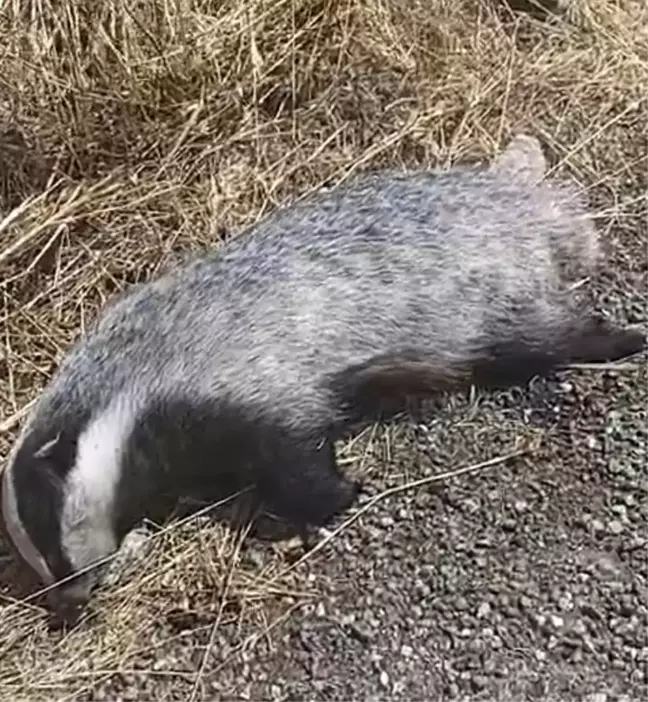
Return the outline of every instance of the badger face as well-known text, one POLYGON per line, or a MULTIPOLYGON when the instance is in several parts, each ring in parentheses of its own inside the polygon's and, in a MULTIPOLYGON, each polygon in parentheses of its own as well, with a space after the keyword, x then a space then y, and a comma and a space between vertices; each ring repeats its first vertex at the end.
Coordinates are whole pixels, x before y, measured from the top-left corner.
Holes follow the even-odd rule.
POLYGON ((21 557, 45 585, 51 586, 58 580, 72 575, 72 568, 61 547, 59 518, 63 497, 62 463, 73 460, 73 447, 66 441, 57 436, 41 443, 34 434, 27 434, 14 452, 3 474, 2 489, 2 513, 4 526, 13 546, 21 557))
POLYGON ((66 619, 75 617, 101 579, 103 569, 101 565, 118 547, 114 526, 113 504, 120 473, 120 457, 128 419, 117 406, 116 411, 103 412, 79 431, 44 432, 28 428, 17 444, 2 477, 2 521, 13 546, 23 560, 46 586, 53 586, 49 596, 50 605, 66 619))

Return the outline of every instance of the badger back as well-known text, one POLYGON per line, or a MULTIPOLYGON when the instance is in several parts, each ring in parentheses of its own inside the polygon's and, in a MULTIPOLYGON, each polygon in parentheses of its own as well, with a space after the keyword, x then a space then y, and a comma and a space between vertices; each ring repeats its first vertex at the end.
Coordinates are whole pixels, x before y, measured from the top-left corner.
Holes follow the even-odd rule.
POLYGON ((509 338, 513 334, 542 338, 565 323, 569 313, 564 304, 564 284, 569 268, 589 268, 597 253, 596 233, 580 199, 574 197, 575 191, 560 179, 544 180, 547 164, 538 141, 522 135, 514 139, 489 168, 458 167, 447 172, 375 173, 327 194, 318 193, 295 206, 279 210, 252 229, 229 253, 233 267, 261 270, 277 263, 267 281, 274 281, 271 295, 259 300, 254 328, 267 333, 280 328, 284 345, 291 339, 285 327, 296 327, 313 360, 326 354, 328 338, 332 340, 324 367, 339 359, 354 362, 363 349, 409 345, 438 349, 446 358, 462 355, 490 321, 493 337, 509 338))
POLYGON ((145 376, 153 382, 214 395, 224 391, 235 402, 252 404, 268 413, 290 411, 292 418, 323 416, 329 409, 315 390, 318 379, 377 353, 407 347, 435 349, 443 359, 467 355, 486 329, 494 341, 518 336, 543 342, 570 319, 564 299, 565 269, 591 264, 597 249, 595 230, 574 190, 558 179, 544 180, 547 164, 538 141, 521 135, 513 139, 489 168, 457 167, 446 173, 383 171, 279 209, 226 244, 220 251, 191 263, 129 295, 103 315, 92 353, 104 353, 115 374, 121 361, 107 358, 120 345, 136 348, 123 372, 145 376))

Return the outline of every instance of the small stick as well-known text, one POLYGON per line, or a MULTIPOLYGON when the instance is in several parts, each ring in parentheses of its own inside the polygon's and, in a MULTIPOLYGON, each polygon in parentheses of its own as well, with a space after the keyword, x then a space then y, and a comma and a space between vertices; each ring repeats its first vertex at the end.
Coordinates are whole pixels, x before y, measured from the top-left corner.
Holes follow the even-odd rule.
POLYGON ((524 449, 481 462, 435 475, 423 478, 401 485, 386 489, 363 505, 352 515, 320 541, 315 546, 287 568, 274 577, 270 582, 282 577, 311 557, 358 519, 376 504, 390 496, 433 483, 438 482, 471 473, 478 472, 500 465, 512 459, 529 453, 529 449, 524 449))
POLYGON ((611 371, 630 372, 639 370, 640 366, 641 365, 629 363, 577 363, 565 366, 566 369, 571 370, 583 370, 606 371, 611 371))
POLYGON ((16 412, 7 418, 0 422, 0 434, 7 432, 12 429, 15 425, 19 423, 22 418, 27 415, 36 400, 32 400, 22 407, 16 412))

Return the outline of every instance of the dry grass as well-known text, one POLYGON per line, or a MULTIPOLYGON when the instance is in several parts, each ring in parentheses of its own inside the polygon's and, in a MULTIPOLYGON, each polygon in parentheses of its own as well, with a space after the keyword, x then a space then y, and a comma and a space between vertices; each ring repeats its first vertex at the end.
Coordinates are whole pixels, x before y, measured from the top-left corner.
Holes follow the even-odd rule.
MULTIPOLYGON (((560 168, 567 167, 601 198, 606 230, 645 215, 635 197, 619 200, 620 186, 644 190, 648 15, 643 1, 580 0, 567 17, 545 22, 509 11, 504 3, 468 0, 272 0, 112 0, 87 4, 64 0, 6 0, 0 6, 0 332, 0 452, 5 456, 18 423, 73 339, 111 293, 150 276, 185 251, 212 245, 287 199, 377 166, 447 165, 462 159, 492 155, 513 131, 528 130, 542 138, 560 168)), ((308 581, 294 572, 277 582, 282 557, 242 564, 237 537, 220 529, 187 527, 165 534, 136 578, 101 595, 94 605, 95 623, 64 636, 48 634, 40 608, 8 602, 0 606, 0 699, 74 699, 97 693, 104 681, 136 671, 168 677, 190 675, 185 671, 155 670, 154 652, 172 647, 168 623, 184 619, 211 632, 226 620, 247 622, 260 635, 307 593, 308 581)), ((251 647, 253 639, 242 637, 233 647, 251 647)))

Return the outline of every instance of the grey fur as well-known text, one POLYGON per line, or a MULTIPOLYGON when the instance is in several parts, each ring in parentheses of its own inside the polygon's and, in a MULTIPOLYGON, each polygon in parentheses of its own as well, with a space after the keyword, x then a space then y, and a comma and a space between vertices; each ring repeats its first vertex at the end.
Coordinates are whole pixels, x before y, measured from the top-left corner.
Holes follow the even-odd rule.
MULTIPOLYGON (((487 377, 498 361, 504 370, 537 355, 542 369, 588 355, 588 338, 617 340, 612 352, 592 347, 591 356, 614 357, 638 350, 644 342, 636 333, 593 324, 591 312, 576 302, 567 289, 580 276, 593 274, 599 255, 598 240, 584 201, 573 186, 557 181, 541 182, 546 164, 537 140, 520 135, 490 167, 459 167, 447 172, 377 173, 279 210, 217 251, 137 288, 108 306, 95 326, 67 357, 30 417, 30 434, 37 449, 63 429, 76 436, 119 397, 125 398, 145 439, 131 441, 122 459, 122 493, 138 493, 126 529, 160 496, 158 474, 189 473, 179 490, 205 491, 205 478, 217 494, 226 487, 262 482, 273 504, 300 523, 324 523, 355 499, 354 486, 319 467, 319 448, 347 419, 354 400, 411 385, 422 391, 446 390, 487 377), (209 429, 196 429, 198 416, 217 427, 223 411, 228 431, 239 419, 252 447, 239 464, 224 459, 240 454, 209 444, 209 429), (152 405, 160 410, 156 425, 141 427, 152 405), (265 457, 257 466, 252 458, 255 449, 265 457)), ((95 510, 93 500, 81 500, 81 509, 95 510)), ((68 467, 58 471, 64 486, 68 467)), ((119 510, 119 498, 109 509, 119 510)))

